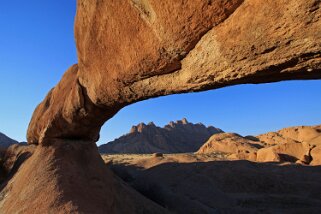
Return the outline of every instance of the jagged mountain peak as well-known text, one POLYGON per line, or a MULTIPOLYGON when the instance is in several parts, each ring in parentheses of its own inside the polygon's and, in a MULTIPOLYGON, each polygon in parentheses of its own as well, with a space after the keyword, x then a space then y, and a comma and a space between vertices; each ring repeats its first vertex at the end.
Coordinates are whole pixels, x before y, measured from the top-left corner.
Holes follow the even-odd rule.
MULTIPOLYGON (((182 118, 181 120, 171 121, 166 125, 163 127, 156 126, 154 122, 149 122, 147 125, 143 122, 140 123, 131 127, 129 134, 132 133, 141 133, 144 131, 148 131, 148 130, 157 128, 170 129, 180 127, 182 128, 190 126, 199 126, 206 127, 204 124, 200 123, 198 123, 194 124, 189 122, 186 118, 182 118)), ((215 129, 218 131, 223 131, 212 126, 208 126, 207 128, 215 130, 213 129, 215 129)))
POLYGON ((156 152, 169 153, 195 152, 211 135, 218 133, 222 133, 222 130, 211 126, 207 127, 201 123, 194 124, 189 122, 185 117, 181 120, 173 121, 163 127, 158 127, 152 121, 147 124, 141 123, 131 128, 130 132, 111 142, 100 146, 99 149, 101 153, 154 153, 156 152))

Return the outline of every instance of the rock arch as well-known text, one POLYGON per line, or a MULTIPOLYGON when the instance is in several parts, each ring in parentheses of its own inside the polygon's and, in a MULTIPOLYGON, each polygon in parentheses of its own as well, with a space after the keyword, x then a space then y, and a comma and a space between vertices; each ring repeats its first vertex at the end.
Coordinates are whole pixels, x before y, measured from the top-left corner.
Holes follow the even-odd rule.
POLYGON ((32 118, 28 131, 28 143, 37 144, 51 138, 78 139, 93 141, 98 139, 100 127, 122 107, 144 99, 176 93, 207 90, 236 84, 257 83, 296 79, 313 79, 321 77, 321 40, 320 1, 316 0, 301 1, 291 0, 268 1, 236 0, 204 1, 174 1, 138 0, 118 1, 78 0, 75 27, 75 34, 78 53, 78 64, 71 67, 65 74, 58 85, 50 91, 46 98, 37 108, 32 118))
POLYGON ((149 0, 78 0, 75 27, 75 35, 78 54, 78 63, 67 70, 58 85, 50 91, 44 101, 36 108, 29 125, 27 136, 28 144, 37 144, 34 154, 23 164, 17 173, 2 191, 8 195, 0 201, 0 211, 4 213, 17 213, 17 206, 23 213, 41 213, 51 210, 55 213, 87 213, 97 209, 93 213, 135 213, 148 212, 165 213, 162 208, 139 196, 111 174, 104 166, 94 142, 98 140, 100 127, 123 107, 132 103, 149 98, 171 94, 208 90, 236 84, 259 83, 298 79, 321 79, 321 18, 320 0, 189 0, 165 1, 149 0))

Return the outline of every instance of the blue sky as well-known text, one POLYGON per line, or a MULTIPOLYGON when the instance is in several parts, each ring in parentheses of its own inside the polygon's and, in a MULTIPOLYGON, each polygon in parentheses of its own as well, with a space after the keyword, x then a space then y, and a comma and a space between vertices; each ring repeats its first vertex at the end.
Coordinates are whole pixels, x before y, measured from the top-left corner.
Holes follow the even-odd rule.
MULTIPOLYGON (((76 0, 50 0, 46 1, 34 0, 25 1, 11 0, 9 1, 0 1, 0 131, 17 140, 24 141, 27 127, 33 111, 37 104, 44 98, 46 94, 59 80, 66 69, 77 61, 73 32, 73 23, 76 7, 76 0)), ((237 132, 244 135, 251 134, 257 134, 280 129, 284 127, 298 125, 312 125, 321 123, 321 80, 315 81, 290 81, 278 83, 254 85, 245 85, 229 87, 221 89, 198 93, 168 96, 136 103, 123 109, 102 128, 100 143, 104 143, 126 133, 132 125, 142 122, 154 121, 158 125, 162 126, 173 120, 177 120, 185 117, 192 122, 202 122, 207 125, 213 125, 226 131, 237 132)))

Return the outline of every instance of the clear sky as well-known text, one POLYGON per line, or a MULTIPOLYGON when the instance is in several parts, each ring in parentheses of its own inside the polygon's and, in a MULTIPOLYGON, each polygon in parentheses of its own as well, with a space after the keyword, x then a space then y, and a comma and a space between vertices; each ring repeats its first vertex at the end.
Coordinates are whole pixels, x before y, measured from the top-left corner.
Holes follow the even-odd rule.
MULTIPOLYGON (((66 69, 77 61, 76 53, 73 35, 73 23, 76 7, 76 0, 32 0, 26 1, 10 0, 0 2, 0 131, 17 140, 24 141, 27 127, 33 111, 37 104, 44 98, 46 94, 59 80, 66 69)), ((314 81, 290 81, 278 83, 255 85, 245 85, 229 87, 205 92, 191 94, 175 95, 153 99, 137 103, 123 109, 102 128, 100 143, 105 143, 129 131, 131 126, 140 122, 146 123, 153 121, 158 125, 162 126, 173 120, 177 120, 185 117, 192 122, 201 122, 207 125, 213 125, 229 132, 237 132, 244 135, 262 133, 279 129, 285 127, 297 125, 310 125, 321 124, 321 80, 314 81)))

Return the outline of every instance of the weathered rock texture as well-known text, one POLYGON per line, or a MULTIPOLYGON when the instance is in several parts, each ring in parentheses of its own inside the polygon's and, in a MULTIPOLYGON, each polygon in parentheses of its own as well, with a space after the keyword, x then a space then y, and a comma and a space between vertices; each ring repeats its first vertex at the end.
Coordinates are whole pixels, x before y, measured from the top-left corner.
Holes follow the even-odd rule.
POLYGON ((260 159, 258 151, 258 161, 273 161, 274 158, 272 153, 278 154, 279 158, 284 161, 298 161, 306 164, 317 165, 321 165, 320 157, 317 154, 318 149, 321 145, 321 124, 316 126, 303 126, 293 127, 282 129, 276 132, 271 132, 257 136, 258 139, 264 144, 270 148, 264 151, 265 155, 269 152, 271 154, 264 157, 260 159))
POLYGON ((78 64, 73 66, 66 72, 57 86, 51 90, 45 99, 36 109, 29 125, 27 137, 29 144, 40 144, 33 155, 29 158, 14 177, 14 183, 7 183, 6 190, 12 188, 10 193, 0 204, 0 213, 43 213, 50 210, 55 213, 88 213, 93 207, 101 213, 135 213, 143 213, 138 208, 142 206, 147 214, 161 209, 152 205, 144 208, 145 200, 136 200, 136 194, 125 188, 104 171, 96 148, 92 147, 99 137, 100 126, 123 107, 132 103, 149 98, 168 94, 207 90, 236 84, 269 82, 294 79, 312 79, 321 78, 321 17, 320 0, 268 0, 264 1, 250 0, 180 0, 176 1, 136 0, 121 1, 111 0, 78 0, 75 28, 75 33, 78 56, 78 64), (81 146, 84 141, 93 145, 81 146), (80 150, 72 145, 79 143, 80 150), (97 175, 98 179, 89 175, 97 175), (57 146, 57 140, 62 144, 57 146))
POLYGON ((220 133, 222 134, 218 134, 214 135, 210 138, 208 140, 196 153, 203 154, 216 152, 220 152, 232 154, 233 159, 245 159, 255 161, 256 159, 256 154, 257 150, 263 147, 264 147, 262 143, 245 138, 237 134, 233 133, 220 133))
POLYGON ((307 142, 312 146, 320 145, 321 143, 321 125, 317 125, 315 126, 304 126, 290 127, 282 129, 276 132, 271 132, 259 135, 257 138, 264 143, 269 145, 284 144, 286 143, 307 142))
POLYGON ((261 162, 277 162, 281 161, 303 163, 301 164, 321 165, 320 153, 321 141, 321 125, 317 126, 302 126, 285 128, 275 132, 271 132, 254 137, 253 136, 243 137, 237 134, 231 133, 222 133, 214 135, 198 150, 197 154, 204 154, 218 152, 230 154, 229 159, 242 159, 261 162))
POLYGON ((32 214, 53 213, 57 214, 74 213, 91 213, 95 214, 108 213, 168 213, 165 209, 146 198, 127 185, 110 171, 105 165, 97 151, 96 145, 90 142, 78 141, 52 140, 50 146, 40 145, 36 147, 15 145, 15 148, 11 147, 4 158, 5 168, 8 170, 0 187, 1 192, 0 197, 0 213, 13 214, 32 214))
POLYGON ((310 164, 313 165, 321 165, 321 145, 320 145, 318 146, 317 146, 311 150, 311 154, 312 160, 310 164))
POLYGON ((207 127, 200 123, 196 124, 189 123, 185 118, 180 121, 172 122, 162 128, 158 127, 153 123, 146 124, 142 123, 132 127, 130 133, 127 134, 113 141, 99 147, 99 151, 102 153, 125 153, 129 154, 160 153, 179 153, 194 152, 198 150, 213 134, 222 133, 223 131, 212 126, 207 127))
POLYGON ((321 78, 321 17, 320 0, 280 0, 276 1, 234 0, 207 1, 203 0, 174 1, 138 0, 124 1, 78 0, 75 28, 75 34, 78 53, 78 64, 71 67, 62 78, 61 82, 52 90, 34 112, 28 131, 28 142, 32 144, 49 143, 51 138, 78 139, 93 141, 98 139, 101 125, 123 107, 132 103, 152 97, 176 93, 207 90, 236 84, 269 82, 294 79, 310 79, 321 78))

